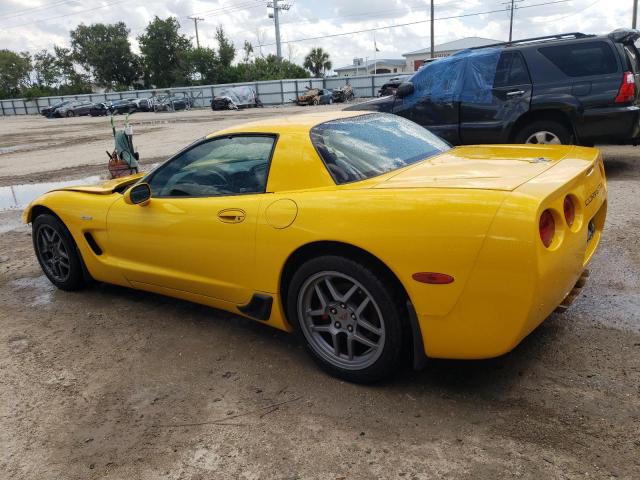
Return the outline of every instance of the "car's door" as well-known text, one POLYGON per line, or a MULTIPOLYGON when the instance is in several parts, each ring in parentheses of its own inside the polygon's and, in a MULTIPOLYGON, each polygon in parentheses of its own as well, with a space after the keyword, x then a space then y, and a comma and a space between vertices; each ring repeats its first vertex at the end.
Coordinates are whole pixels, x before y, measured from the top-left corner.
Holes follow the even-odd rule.
POLYGON ((117 260, 125 277, 132 283, 147 284, 204 295, 238 304, 247 303, 253 293, 251 289, 255 255, 255 234, 259 205, 265 194, 267 174, 276 142, 276 136, 257 134, 240 134, 203 141, 180 153, 147 177, 153 193, 150 202, 144 206, 126 204, 123 199, 117 200, 108 213, 109 248, 117 260))
POLYGON ((392 112, 414 121, 452 144, 459 144, 459 138, 458 130, 459 124, 459 103, 456 97, 461 79, 461 70, 463 66, 463 61, 453 61, 440 64, 436 61, 418 71, 411 79, 414 86, 414 92, 409 96, 402 98, 396 98, 392 112))
POLYGON ((532 93, 532 84, 525 61, 521 53, 516 51, 502 53, 497 66, 492 91, 485 96, 480 95, 472 101, 466 100, 461 102, 461 109, 460 134, 462 143, 466 144, 499 143, 508 142, 506 136, 512 126, 521 115, 529 111, 532 93))
POLYGON ((92 104, 90 101, 81 101, 76 109, 76 115, 88 115, 92 104))

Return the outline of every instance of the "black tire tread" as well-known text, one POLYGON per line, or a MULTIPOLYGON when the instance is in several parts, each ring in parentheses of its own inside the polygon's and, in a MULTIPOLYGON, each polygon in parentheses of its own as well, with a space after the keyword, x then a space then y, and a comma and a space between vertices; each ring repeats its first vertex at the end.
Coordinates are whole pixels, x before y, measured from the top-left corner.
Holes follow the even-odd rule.
MULTIPOLYGON (((74 291, 84 289, 87 285, 84 270, 83 263, 74 240, 69 231, 62 221, 57 217, 48 213, 44 213, 35 217, 32 223, 32 236, 34 248, 37 252, 37 230, 40 225, 46 224, 56 229, 63 239, 68 252, 71 272, 69 277, 64 283, 48 276, 46 269, 40 264, 43 271, 49 280, 58 288, 67 291, 74 291)), ((39 257, 36 252, 36 257, 40 263, 39 257)))

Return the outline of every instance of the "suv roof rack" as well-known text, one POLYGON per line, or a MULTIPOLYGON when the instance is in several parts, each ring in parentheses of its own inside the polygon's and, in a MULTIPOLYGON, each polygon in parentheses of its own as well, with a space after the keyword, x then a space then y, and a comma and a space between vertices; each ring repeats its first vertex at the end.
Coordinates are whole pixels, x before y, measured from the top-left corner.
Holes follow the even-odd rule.
POLYGON ((594 37, 597 35, 590 34, 586 34, 579 32, 568 33, 562 34, 534 37, 516 40, 509 42, 501 42, 489 45, 485 45, 480 47, 473 47, 470 49, 479 49, 491 47, 504 46, 511 46, 525 43, 546 41, 553 40, 576 39, 594 37))

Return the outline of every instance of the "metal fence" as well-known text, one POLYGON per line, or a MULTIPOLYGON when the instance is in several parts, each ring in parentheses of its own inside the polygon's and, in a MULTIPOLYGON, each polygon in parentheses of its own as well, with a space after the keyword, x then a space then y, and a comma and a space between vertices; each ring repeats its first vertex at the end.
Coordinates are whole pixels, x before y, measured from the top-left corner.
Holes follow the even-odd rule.
POLYGON ((399 75, 396 73, 388 74, 368 75, 349 77, 341 77, 317 79, 295 79, 211 85, 162 89, 138 90, 120 92, 44 97, 29 100, 25 99, 16 99, 0 100, 0 114, 4 116, 37 114, 44 108, 64 100, 87 100, 97 103, 117 100, 127 98, 145 98, 183 92, 194 98, 194 107, 209 107, 212 98, 217 95, 225 88, 237 86, 254 86, 262 102, 266 105, 278 105, 293 102, 297 96, 305 91, 307 87, 318 88, 336 89, 348 84, 352 86, 356 97, 375 97, 380 87, 390 79, 399 75))

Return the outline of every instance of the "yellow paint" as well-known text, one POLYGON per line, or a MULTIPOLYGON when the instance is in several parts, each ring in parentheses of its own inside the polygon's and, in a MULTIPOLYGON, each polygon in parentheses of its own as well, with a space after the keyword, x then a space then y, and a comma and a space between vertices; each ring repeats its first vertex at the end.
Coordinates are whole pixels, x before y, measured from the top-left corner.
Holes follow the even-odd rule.
POLYGON ((368 180, 336 186, 309 140, 309 129, 320 122, 362 114, 358 112, 321 112, 250 123, 214 133, 211 137, 243 132, 271 133, 279 135, 267 182, 267 193, 203 198, 152 198, 147 206, 128 205, 115 190, 138 177, 111 182, 98 187, 80 187, 47 193, 33 202, 23 214, 28 223, 34 206, 45 206, 59 216, 71 231, 90 273, 98 280, 161 293, 239 313, 237 307, 247 303, 255 292, 274 295, 274 304, 268 325, 290 331, 280 294, 281 273, 288 258, 298 249, 316 241, 340 242, 363 249, 387 265, 403 285, 417 312, 426 354, 437 358, 487 358, 508 352, 548 316, 567 295, 594 254, 605 222, 607 186, 599 150, 579 147, 483 146, 459 147, 422 162, 368 180), (541 213, 549 207, 555 213, 557 234, 549 249, 539 239, 538 222, 541 213), (429 285, 413 281, 411 274, 426 271, 451 274, 456 280, 448 285, 429 285), (576 223, 571 229, 564 223, 563 200, 569 193, 576 201, 576 223), (105 253, 95 256, 82 235, 89 230, 105 253), (239 221, 224 221, 218 213, 230 211, 244 217, 239 221), (587 244, 587 229, 592 218, 597 231, 587 244))

